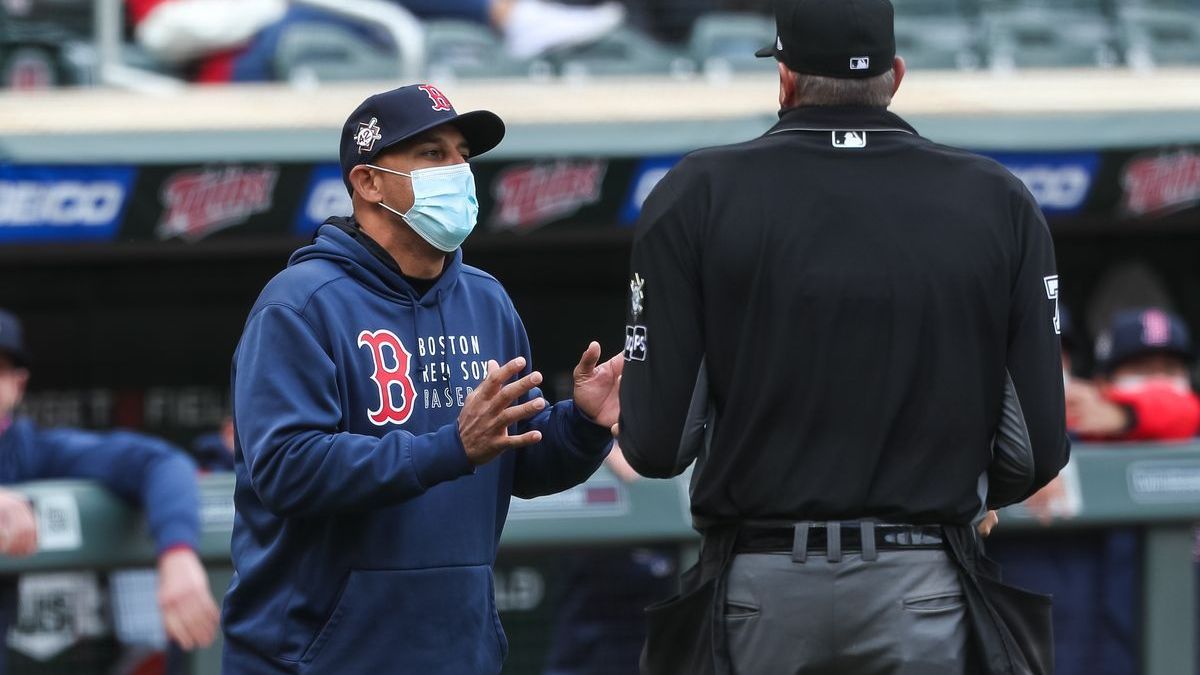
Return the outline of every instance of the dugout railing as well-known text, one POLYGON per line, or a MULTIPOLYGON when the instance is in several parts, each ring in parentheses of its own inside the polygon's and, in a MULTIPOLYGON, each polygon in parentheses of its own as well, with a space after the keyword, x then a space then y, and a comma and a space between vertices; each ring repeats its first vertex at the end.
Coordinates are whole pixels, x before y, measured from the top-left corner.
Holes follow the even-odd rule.
MULTIPOLYGON (((1048 525, 1039 524, 1022 506, 1004 511, 1000 526, 1007 531, 1053 528, 1072 529, 1136 525, 1143 530, 1143 675, 1194 675, 1196 664, 1196 578, 1193 556, 1194 524, 1200 521, 1200 444, 1078 446, 1064 475, 1064 488, 1058 516, 1048 525)), ((671 481, 647 480, 624 483, 603 469, 585 484, 561 494, 528 501, 515 499, 502 540, 499 568, 522 575, 507 565, 513 560, 537 561, 545 551, 621 545, 678 545, 685 560, 698 542, 690 526, 686 476, 671 481)), ((73 570, 107 570, 153 566, 154 552, 141 515, 105 490, 84 481, 30 483, 17 488, 30 497, 38 513, 43 549, 27 559, 0 559, 0 574, 73 570)), ((200 478, 203 534, 200 547, 215 595, 221 596, 229 580, 229 538, 233 520, 232 475, 213 475, 200 478)), ((535 569, 519 579, 514 576, 505 592, 530 601, 510 601, 505 621, 513 638, 508 673, 536 674, 538 658, 521 659, 521 628, 511 626, 513 613, 536 610, 545 594, 535 569)), ((193 675, 219 674, 219 644, 190 656, 193 675)), ((548 628, 549 608, 542 607, 541 627, 548 628)))

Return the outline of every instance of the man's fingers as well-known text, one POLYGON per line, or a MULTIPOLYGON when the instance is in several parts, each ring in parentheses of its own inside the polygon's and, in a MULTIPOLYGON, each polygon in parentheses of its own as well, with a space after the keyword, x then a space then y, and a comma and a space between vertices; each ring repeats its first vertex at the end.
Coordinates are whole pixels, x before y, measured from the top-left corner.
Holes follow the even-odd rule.
POLYGON ((193 649, 203 645, 203 623, 199 616, 196 615, 195 610, 190 608, 181 612, 180 623, 187 635, 187 638, 191 646, 189 649, 193 649))
POLYGON ((32 555, 37 551, 36 536, 36 528, 30 528, 22 532, 16 543, 16 547, 15 554, 23 557, 32 555))
POLYGON ((617 423, 612 425, 610 429, 611 433, 614 438, 619 438, 619 423, 617 423))
POLYGON ((592 341, 582 355, 579 363, 576 368, 574 373, 577 378, 589 375, 595 368, 599 362, 601 354, 601 347, 598 342, 592 341))
POLYGON ((518 400, 533 389, 541 384, 543 377, 540 372, 535 371, 525 377, 515 382, 506 385, 500 390, 498 398, 505 407, 509 406, 514 401, 518 400))
POLYGON ((499 367, 494 360, 488 362, 488 374, 480 384, 478 388, 484 396, 492 396, 501 389, 503 385, 518 375, 524 368, 526 364, 524 357, 518 357, 499 367))
POLYGON ((170 610, 163 610, 164 627, 168 637, 185 650, 191 650, 193 647, 190 637, 184 628, 180 619, 170 610))
POLYGON ((511 425, 534 416, 546 407, 546 400, 541 398, 537 398, 520 405, 509 407, 501 413, 498 419, 501 425, 506 428, 511 425))
POLYGON ((507 449, 519 448, 538 443, 542 440, 542 435, 540 431, 531 431, 515 436, 510 436, 505 439, 503 446, 507 449))
POLYGON ((625 363, 624 354, 618 354, 607 362, 612 369, 612 371, 618 378, 618 385, 620 376, 621 377, 625 363))
POLYGON ((217 617, 215 606, 209 598, 201 598, 197 607, 192 630, 197 642, 197 647, 207 647, 214 642, 217 617))

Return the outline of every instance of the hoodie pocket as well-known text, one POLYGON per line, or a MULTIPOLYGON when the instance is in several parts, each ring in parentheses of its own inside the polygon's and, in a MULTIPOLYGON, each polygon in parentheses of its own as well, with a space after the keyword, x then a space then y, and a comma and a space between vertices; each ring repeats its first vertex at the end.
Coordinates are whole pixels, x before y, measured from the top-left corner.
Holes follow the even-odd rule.
POLYGON ((423 675, 484 674, 499 673, 505 650, 494 602, 492 572, 488 565, 410 570, 352 570, 339 602, 300 660, 305 673, 419 673, 423 675))

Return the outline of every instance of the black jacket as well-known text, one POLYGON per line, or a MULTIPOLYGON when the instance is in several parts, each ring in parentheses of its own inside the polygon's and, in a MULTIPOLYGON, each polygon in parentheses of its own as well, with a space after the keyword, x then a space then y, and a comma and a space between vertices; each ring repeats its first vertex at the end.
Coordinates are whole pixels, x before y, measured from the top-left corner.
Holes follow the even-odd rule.
POLYGON ((646 202, 634 242, 625 370, 621 394, 621 446, 634 469, 661 478, 681 473, 695 457, 695 443, 681 443, 699 365, 705 359, 715 425, 693 479, 692 509, 698 524, 730 521, 877 518, 894 522, 966 524, 981 511, 977 480, 988 468, 1008 370, 1028 427, 1036 471, 1030 493, 1052 479, 1068 459, 1057 316, 1057 279, 1052 241, 1041 212, 1024 185, 996 162, 924 139, 898 116, 879 108, 829 107, 785 110, 775 128, 755 141, 691 153, 659 183, 646 202))

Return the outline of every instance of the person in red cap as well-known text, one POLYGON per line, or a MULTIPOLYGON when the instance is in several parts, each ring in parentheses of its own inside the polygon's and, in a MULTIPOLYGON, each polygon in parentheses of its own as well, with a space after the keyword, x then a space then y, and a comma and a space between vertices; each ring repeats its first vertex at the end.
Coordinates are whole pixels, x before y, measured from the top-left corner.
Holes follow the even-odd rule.
POLYGON ((1196 357, 1188 328, 1181 318, 1161 308, 1146 308, 1121 312, 1114 317, 1109 327, 1097 339, 1095 347, 1099 374, 1095 382, 1072 380, 1067 388, 1066 400, 1069 429, 1087 440, 1155 441, 1188 439, 1200 434, 1200 398, 1193 390, 1190 371, 1196 357))

